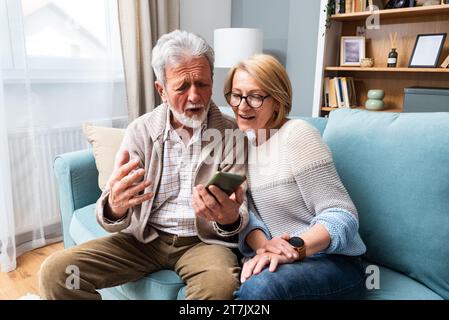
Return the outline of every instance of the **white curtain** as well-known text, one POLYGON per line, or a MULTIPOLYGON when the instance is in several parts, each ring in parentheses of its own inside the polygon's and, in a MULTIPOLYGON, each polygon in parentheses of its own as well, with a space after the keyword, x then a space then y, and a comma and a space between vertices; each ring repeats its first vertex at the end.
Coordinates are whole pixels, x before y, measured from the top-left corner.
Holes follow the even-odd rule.
POLYGON ((135 119, 142 115, 151 111, 161 102, 159 96, 154 87, 154 77, 151 62, 152 50, 160 36, 179 28, 180 24, 180 0, 118 0, 119 18, 123 56, 127 91, 128 115, 130 121, 135 119))
POLYGON ((56 155, 90 147, 82 133, 82 124, 87 121, 102 125, 121 127, 126 126, 127 120, 126 100, 119 35, 117 5, 116 0, 0 0, 0 40, 1 56, 0 91, 0 270, 7 273, 16 267, 16 257, 27 251, 61 240, 61 231, 57 190, 53 170, 53 161, 56 155))
POLYGON ((16 268, 16 263, 15 258, 16 254, 14 234, 14 218, 12 202, 11 178, 9 169, 10 167, 8 146, 7 131, 5 119, 3 91, 3 86, 0 81, 0 156, 1 154, 0 163, 0 267, 2 272, 8 272, 16 268))

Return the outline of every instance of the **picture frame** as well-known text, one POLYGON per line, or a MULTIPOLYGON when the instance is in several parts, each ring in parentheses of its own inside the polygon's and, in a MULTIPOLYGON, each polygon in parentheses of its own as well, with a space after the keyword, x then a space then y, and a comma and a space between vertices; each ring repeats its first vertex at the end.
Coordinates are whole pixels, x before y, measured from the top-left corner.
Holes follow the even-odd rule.
POLYGON ((345 36, 341 38, 340 53, 340 66, 361 66, 361 61, 365 56, 365 37, 357 36, 345 36))
POLYGON ((418 34, 416 38, 412 54, 410 58, 409 65, 410 68, 436 68, 446 39, 447 33, 437 33, 433 34, 418 34))

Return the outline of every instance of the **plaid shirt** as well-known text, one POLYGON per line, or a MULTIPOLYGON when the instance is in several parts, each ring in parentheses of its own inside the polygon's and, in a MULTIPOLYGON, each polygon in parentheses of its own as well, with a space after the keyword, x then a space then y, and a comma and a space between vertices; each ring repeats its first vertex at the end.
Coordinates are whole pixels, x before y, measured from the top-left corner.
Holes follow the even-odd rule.
POLYGON ((201 148, 201 138, 203 130, 206 128, 207 124, 203 123, 201 129, 195 129, 193 134, 187 145, 183 142, 181 138, 171 125, 170 120, 171 111, 168 111, 167 117, 167 121, 164 134, 164 154, 162 173, 160 184, 152 206, 152 212, 149 219, 149 223, 155 228, 168 233, 184 237, 189 236, 197 236, 197 231, 195 225, 195 214, 191 205, 193 186, 193 177, 198 165, 201 148))

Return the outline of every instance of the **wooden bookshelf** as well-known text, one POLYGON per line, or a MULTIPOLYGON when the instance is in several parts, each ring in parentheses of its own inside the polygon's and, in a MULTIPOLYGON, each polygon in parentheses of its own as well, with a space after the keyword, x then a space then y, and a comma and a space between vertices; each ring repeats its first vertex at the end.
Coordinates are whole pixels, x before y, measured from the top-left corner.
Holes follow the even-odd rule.
POLYGON ((388 72, 405 73, 403 72, 412 73, 449 73, 449 68, 408 68, 404 67, 400 68, 376 67, 369 68, 355 67, 326 67, 324 71, 347 72, 388 72))
MULTIPOLYGON (((379 10, 379 17, 380 29, 366 29, 365 33, 366 43, 366 57, 374 58, 374 66, 370 68, 340 66, 340 40, 342 36, 357 36, 357 27, 365 26, 365 21, 373 12, 363 12, 331 15, 330 29, 324 31, 324 42, 321 53, 323 58, 321 67, 322 77, 321 88, 323 87, 324 77, 352 77, 355 83, 357 100, 358 105, 363 106, 367 99, 367 92, 371 89, 381 89, 385 91, 385 111, 401 112, 403 108, 404 88, 415 87, 449 88, 449 68, 409 68, 408 66, 418 34, 448 33, 438 64, 438 67, 449 54, 449 5, 440 5, 397 9, 379 10), (389 34, 394 32, 398 34, 397 48, 398 56, 397 68, 387 68, 387 62, 388 54, 391 49, 389 34)), ((321 90, 321 98, 317 99, 321 101, 318 115, 325 116, 336 108, 323 107, 322 89, 321 90)), ((317 73, 320 68, 317 63, 317 73)), ((323 0, 322 5, 328 1, 323 0)), ((387 0, 383 0, 386 5, 387 0)))
POLYGON ((411 17, 423 17, 428 16, 445 14, 449 14, 449 4, 444 4, 442 5, 437 5, 421 7, 404 8, 396 9, 390 9, 380 10, 376 12, 369 12, 371 11, 353 13, 341 14, 335 14, 331 16, 331 19, 335 21, 351 21, 364 20, 373 14, 379 14, 380 19, 410 18, 411 17))
MULTIPOLYGON (((322 110, 325 111, 329 112, 335 110, 339 108, 334 107, 322 107, 322 110)), ((398 108, 396 109, 385 109, 381 111, 390 112, 400 112, 403 110, 398 108)), ((356 106, 349 109, 354 109, 367 110, 364 106, 356 106)), ((368 110, 368 111, 372 111, 370 110, 368 110)))

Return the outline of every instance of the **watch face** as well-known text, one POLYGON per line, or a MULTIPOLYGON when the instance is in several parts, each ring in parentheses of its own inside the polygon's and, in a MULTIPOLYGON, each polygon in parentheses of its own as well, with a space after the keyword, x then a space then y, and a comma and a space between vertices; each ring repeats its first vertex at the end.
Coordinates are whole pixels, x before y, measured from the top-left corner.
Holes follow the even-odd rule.
POLYGON ((299 237, 293 237, 291 238, 290 238, 288 242, 294 247, 296 247, 296 248, 304 246, 304 240, 299 237))

